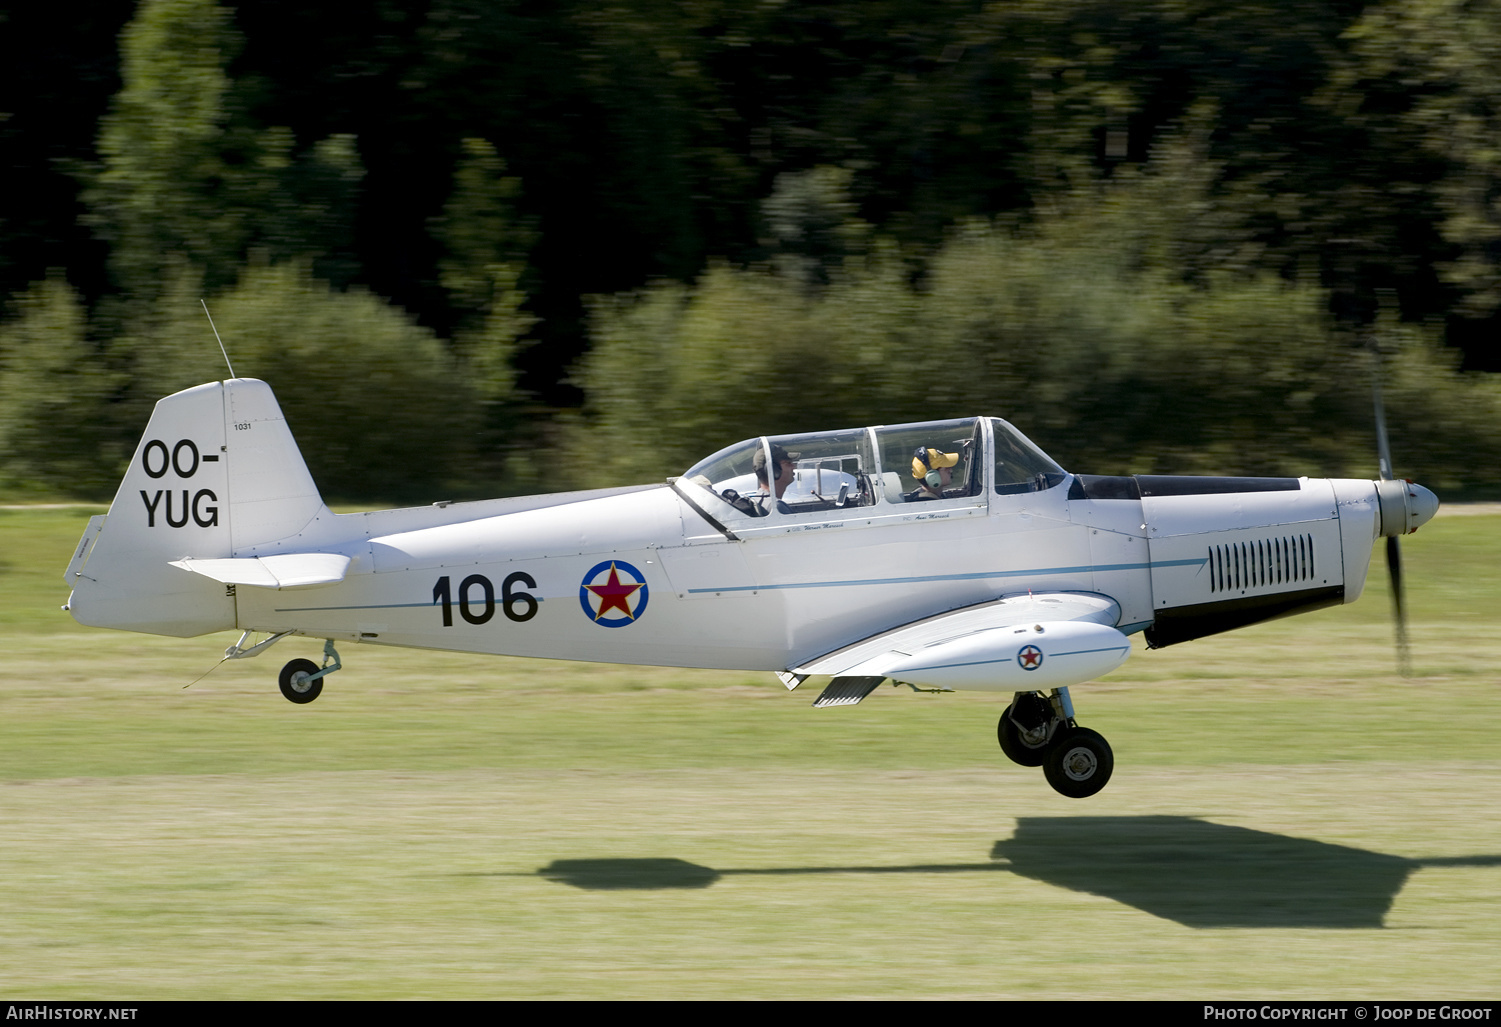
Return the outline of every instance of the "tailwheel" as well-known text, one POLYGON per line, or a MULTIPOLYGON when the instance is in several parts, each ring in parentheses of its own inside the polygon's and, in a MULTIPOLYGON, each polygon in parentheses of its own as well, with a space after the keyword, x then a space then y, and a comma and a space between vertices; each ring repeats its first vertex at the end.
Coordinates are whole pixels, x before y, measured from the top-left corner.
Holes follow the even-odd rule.
POLYGON ((1113 754, 1109 745, 1101 735, 1089 729, 1076 727, 1063 729, 1057 732, 1043 762, 1044 775, 1053 789, 1066 797, 1083 798, 1096 794, 1108 783, 1113 771, 1113 754))
POLYGON ((1002 752, 1013 762, 1022 766, 1033 767, 1043 765, 1056 716, 1049 702, 1037 692, 1017 694, 1013 702, 1001 715, 997 728, 998 741, 1002 752))
POLYGON ((314 701, 322 691, 323 682, 321 677, 313 677, 319 670, 318 665, 309 660, 300 658, 289 661, 282 669, 279 676, 280 689, 285 698, 294 703, 305 704, 314 701))

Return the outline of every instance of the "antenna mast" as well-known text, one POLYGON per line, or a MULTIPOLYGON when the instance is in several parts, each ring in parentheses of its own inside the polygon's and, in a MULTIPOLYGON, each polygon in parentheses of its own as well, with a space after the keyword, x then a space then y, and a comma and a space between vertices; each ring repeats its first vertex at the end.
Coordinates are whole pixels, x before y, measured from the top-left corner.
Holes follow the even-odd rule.
POLYGON ((226 350, 206 305, 206 301, 201 298, 200 301, 221 349, 232 379, 238 376, 236 376, 226 350))

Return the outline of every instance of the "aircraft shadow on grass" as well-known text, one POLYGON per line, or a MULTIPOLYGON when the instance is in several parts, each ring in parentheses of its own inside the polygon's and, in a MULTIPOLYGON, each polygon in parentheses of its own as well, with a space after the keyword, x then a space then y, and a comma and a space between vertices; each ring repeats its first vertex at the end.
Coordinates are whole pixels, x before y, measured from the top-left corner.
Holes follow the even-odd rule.
POLYGON ((813 874, 924 874, 970 872, 1008 872, 1072 890, 1106 897, 1189 927, 1378 928, 1412 871, 1429 867, 1501 866, 1501 855, 1416 860, 1350 847, 1176 816, 1020 818, 1013 837, 996 842, 986 863, 716 869, 673 858, 558 859, 536 873, 546 879, 588 890, 704 889, 727 876, 789 876, 813 874))

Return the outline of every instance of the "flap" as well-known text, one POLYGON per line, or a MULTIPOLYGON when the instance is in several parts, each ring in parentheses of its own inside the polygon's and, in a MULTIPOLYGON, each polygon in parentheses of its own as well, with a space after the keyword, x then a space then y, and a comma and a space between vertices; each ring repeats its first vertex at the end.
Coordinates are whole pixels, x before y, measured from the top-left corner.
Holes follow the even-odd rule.
POLYGON ((224 583, 276 589, 310 588, 334 584, 344 580, 352 559, 348 556, 328 553, 295 553, 259 557, 170 561, 172 565, 224 583))

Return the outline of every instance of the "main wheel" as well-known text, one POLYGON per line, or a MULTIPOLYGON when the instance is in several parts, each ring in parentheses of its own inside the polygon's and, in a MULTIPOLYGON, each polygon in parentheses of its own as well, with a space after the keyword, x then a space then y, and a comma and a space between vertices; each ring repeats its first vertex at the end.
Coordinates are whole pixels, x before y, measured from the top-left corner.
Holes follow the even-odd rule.
POLYGON ((1018 765, 1030 767, 1041 766, 1044 762, 1048 747, 1047 730, 1052 721, 1053 713, 1046 699, 1033 695, 1030 702, 1025 697, 1022 701, 1023 708, 1019 712, 1023 724, 1034 725, 1024 728, 1013 721, 1013 712, 1018 704, 1009 705, 1001 716, 997 728, 997 734, 1000 748, 1009 759, 1018 765))
POLYGON ((279 676, 279 687, 285 698, 294 703, 305 704, 314 701, 321 692, 324 683, 321 678, 310 679, 310 675, 316 673, 319 669, 318 665, 309 660, 300 658, 289 661, 282 669, 279 676))
POLYGON ((1094 731, 1082 727, 1059 731, 1047 752, 1043 765, 1046 780, 1060 794, 1075 798, 1087 797, 1097 793, 1108 783, 1113 771, 1113 752, 1104 738, 1094 731))

